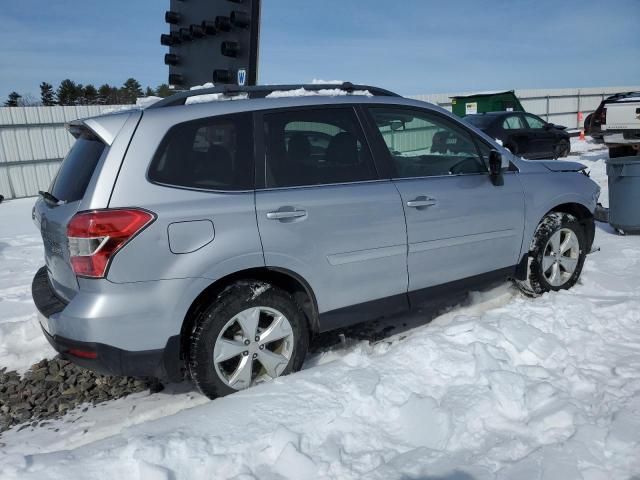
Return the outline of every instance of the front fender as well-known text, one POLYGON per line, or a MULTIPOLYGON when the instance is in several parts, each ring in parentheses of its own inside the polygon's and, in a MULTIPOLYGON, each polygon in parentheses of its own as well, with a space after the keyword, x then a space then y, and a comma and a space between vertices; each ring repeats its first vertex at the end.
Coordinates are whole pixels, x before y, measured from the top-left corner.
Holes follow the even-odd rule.
POLYGON ((569 204, 576 204, 585 208, 593 215, 596 207, 600 191, 599 186, 588 177, 580 172, 567 172, 563 173, 527 174, 520 176, 525 193, 525 227, 521 255, 527 254, 536 229, 542 219, 545 215, 561 206, 569 204))

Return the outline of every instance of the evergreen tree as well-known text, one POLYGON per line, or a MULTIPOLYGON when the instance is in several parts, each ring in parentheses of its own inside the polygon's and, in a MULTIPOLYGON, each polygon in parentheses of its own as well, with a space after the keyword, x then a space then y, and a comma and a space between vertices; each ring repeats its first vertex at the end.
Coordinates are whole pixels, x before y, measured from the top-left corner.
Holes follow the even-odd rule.
POLYGON ((8 96, 8 99, 5 101, 4 106, 9 107, 17 107, 19 102, 22 97, 21 95, 14 91, 15 92, 11 92, 8 96))
POLYGON ((149 97, 156 96, 156 92, 150 87, 148 86, 146 89, 144 96, 147 97, 149 97))
POLYGON ((58 105, 76 105, 80 102, 83 95, 82 86, 77 84, 70 79, 66 79, 62 81, 57 90, 58 105))
POLYGON ((141 86, 139 82, 133 78, 128 78, 124 83, 120 90, 121 96, 122 96, 121 100, 126 104, 134 104, 138 98, 143 96, 143 92, 141 86))
POLYGON ((110 98, 112 90, 111 86, 107 84, 102 84, 98 89, 97 103, 103 105, 109 104, 110 102, 110 98))
POLYGON ((42 82, 40 85, 41 97, 42 104, 45 106, 52 106, 56 104, 54 91, 52 85, 46 82, 42 82))
POLYGON ((90 105, 94 105, 98 103, 98 92, 92 84, 89 84, 84 87, 83 91, 84 103, 90 105))
POLYGON ((157 87, 156 91, 156 95, 160 97, 165 98, 172 95, 173 91, 168 87, 170 86, 166 84, 162 84, 157 87))

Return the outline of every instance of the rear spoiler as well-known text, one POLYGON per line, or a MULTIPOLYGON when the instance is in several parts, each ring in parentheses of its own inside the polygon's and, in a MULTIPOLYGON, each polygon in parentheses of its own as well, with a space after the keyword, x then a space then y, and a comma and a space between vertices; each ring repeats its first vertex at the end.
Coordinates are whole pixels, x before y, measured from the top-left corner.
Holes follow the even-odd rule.
POLYGON ((136 114, 141 116, 141 111, 137 110, 128 110, 128 111, 109 114, 83 119, 75 120, 68 122, 65 126, 69 133, 76 138, 83 134, 89 133, 97 137, 108 146, 112 145, 116 137, 130 116, 136 114))

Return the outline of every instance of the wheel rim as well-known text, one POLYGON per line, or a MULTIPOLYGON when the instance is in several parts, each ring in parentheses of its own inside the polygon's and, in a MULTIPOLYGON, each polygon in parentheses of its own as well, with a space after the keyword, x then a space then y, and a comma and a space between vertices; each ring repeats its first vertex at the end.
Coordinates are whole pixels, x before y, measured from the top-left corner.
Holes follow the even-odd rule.
POLYGON ((247 309, 239 313, 226 323, 217 338, 214 346, 213 359, 216 373, 226 385, 236 390, 241 390, 256 384, 276 378, 282 374, 288 365, 292 355, 294 346, 294 337, 293 330, 289 321, 284 314, 272 308, 260 306, 247 309))
POLYGON ((569 229, 560 229, 552 235, 548 241, 543 253, 542 268, 543 274, 546 280, 551 286, 560 287, 568 282, 575 272, 578 266, 580 251, 580 247, 578 239, 575 233, 569 229))

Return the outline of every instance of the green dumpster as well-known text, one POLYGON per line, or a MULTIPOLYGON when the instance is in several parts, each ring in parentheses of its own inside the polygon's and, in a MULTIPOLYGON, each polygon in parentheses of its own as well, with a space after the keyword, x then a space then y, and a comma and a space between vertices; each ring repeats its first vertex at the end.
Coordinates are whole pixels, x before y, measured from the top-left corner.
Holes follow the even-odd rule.
POLYGON ((472 114, 499 111, 524 111, 524 109, 516 96, 514 90, 508 91, 482 92, 461 96, 451 97, 452 101, 452 110, 455 115, 462 117, 472 114))

